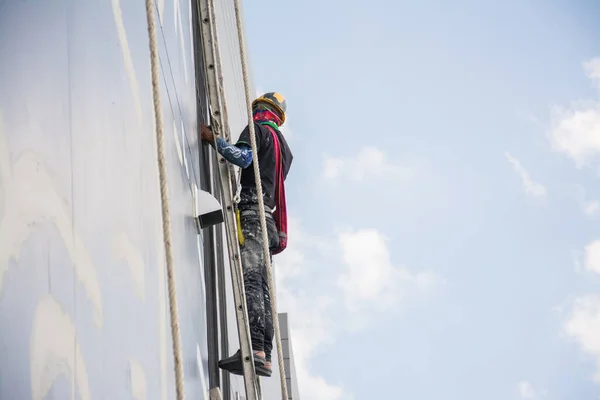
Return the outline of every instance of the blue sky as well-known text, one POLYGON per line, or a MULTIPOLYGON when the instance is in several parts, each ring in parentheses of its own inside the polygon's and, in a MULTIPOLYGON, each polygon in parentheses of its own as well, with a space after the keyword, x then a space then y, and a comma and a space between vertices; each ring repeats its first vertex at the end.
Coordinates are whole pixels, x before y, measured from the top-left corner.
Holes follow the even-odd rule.
POLYGON ((458 1, 383 2, 331 1, 281 2, 259 0, 245 4, 246 31, 255 83, 262 91, 280 90, 288 99, 289 121, 286 130, 296 158, 287 186, 291 223, 289 251, 276 259, 280 309, 290 313, 302 397, 310 400, 390 398, 468 400, 493 399, 594 399, 600 389, 600 327, 600 281, 600 203, 600 58, 600 4, 593 1, 458 1))

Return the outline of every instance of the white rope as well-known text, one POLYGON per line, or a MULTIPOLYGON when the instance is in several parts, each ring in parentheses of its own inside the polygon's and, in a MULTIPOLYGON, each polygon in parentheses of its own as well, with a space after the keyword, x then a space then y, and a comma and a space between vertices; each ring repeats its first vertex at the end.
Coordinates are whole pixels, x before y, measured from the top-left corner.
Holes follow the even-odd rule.
POLYGON ((241 191, 242 187, 241 186, 241 179, 242 171, 241 168, 237 174, 236 172, 236 192, 233 200, 236 205, 240 203, 241 199, 241 191))
POLYGON ((277 310, 276 303, 276 295, 271 268, 269 244, 267 229, 263 194, 258 159, 258 153, 256 141, 252 109, 252 103, 249 80, 247 62, 245 42, 243 31, 243 25, 239 0, 234 0, 237 30, 239 42, 242 70, 245 92, 251 146, 253 155, 253 164, 256 188, 259 201, 258 201, 263 243, 263 249, 265 258, 271 302, 274 329, 274 333, 276 341, 280 378, 282 396, 282 400, 288 400, 288 396, 285 371, 277 310))
POLYGON ((176 386, 176 400, 184 400, 183 372, 182 353, 180 340, 179 323, 176 287, 172 249, 171 228, 166 170, 166 162, 160 96, 160 86, 159 65, 153 0, 146 0, 146 5, 151 63, 151 78, 156 130, 157 152, 161 200, 163 235, 166 258, 166 263, 170 312, 170 321, 172 333, 176 386))

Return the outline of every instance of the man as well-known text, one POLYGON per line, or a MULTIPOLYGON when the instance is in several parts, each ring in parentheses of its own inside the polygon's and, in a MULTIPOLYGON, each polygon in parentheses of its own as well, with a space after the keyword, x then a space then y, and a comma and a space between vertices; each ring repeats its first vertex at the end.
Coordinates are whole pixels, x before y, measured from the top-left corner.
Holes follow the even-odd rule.
MULTIPOLYGON (((242 236, 240 246, 246 298, 255 366, 258 375, 270 377, 272 373, 271 354, 273 343, 273 320, 263 244, 254 171, 252 163, 254 157, 258 157, 266 216, 269 244, 271 251, 279 246, 280 242, 279 234, 273 212, 276 205, 285 210, 285 204, 277 204, 279 186, 276 159, 280 158, 284 181, 289 171, 293 157, 289 147, 279 128, 285 121, 287 107, 285 99, 279 93, 266 93, 252 103, 255 134, 258 154, 252 154, 249 127, 245 128, 236 144, 232 145, 228 143, 220 136, 216 138, 216 145, 211 129, 204 125, 200 126, 202 139, 212 144, 225 159, 241 168, 241 185, 240 202, 238 206, 242 236), (280 156, 276 157, 275 147, 280 148, 280 156)), ((219 362, 219 367, 240 376, 243 372, 241 353, 239 349, 234 355, 219 362)))

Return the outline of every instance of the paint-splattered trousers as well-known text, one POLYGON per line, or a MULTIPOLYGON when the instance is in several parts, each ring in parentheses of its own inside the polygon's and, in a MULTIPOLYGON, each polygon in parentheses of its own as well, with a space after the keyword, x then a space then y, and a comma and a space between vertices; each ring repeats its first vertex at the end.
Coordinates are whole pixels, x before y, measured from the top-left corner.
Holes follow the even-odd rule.
MULTIPOLYGON (((253 350, 258 351, 265 351, 267 361, 271 361, 271 352, 273 345, 273 320, 267 275, 259 213, 257 207, 250 209, 241 209, 240 220, 244 241, 241 246, 241 256, 243 271, 246 300, 248 312, 251 337, 253 350)), ((277 247, 279 243, 278 232, 272 214, 266 212, 266 219, 270 249, 277 247)))

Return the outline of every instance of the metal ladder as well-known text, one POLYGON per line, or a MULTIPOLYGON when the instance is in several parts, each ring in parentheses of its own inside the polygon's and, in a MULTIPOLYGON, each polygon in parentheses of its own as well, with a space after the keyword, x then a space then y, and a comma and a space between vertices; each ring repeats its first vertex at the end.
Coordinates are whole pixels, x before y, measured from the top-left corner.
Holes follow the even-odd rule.
MULTIPOLYGON (((261 393, 260 382, 255 372, 245 294, 239 245, 238 240, 233 188, 236 188, 236 176, 234 167, 215 151, 214 152, 221 185, 222 203, 224 207, 225 225, 229 257, 239 339, 243 362, 243 371, 245 390, 247 400, 261 400, 261 393)), ((226 141, 230 139, 230 133, 227 115, 227 109, 224 94, 220 55, 218 43, 214 4, 214 0, 198 0, 199 5, 201 33, 205 73, 207 80, 211 125, 214 135, 223 137, 226 141)))

